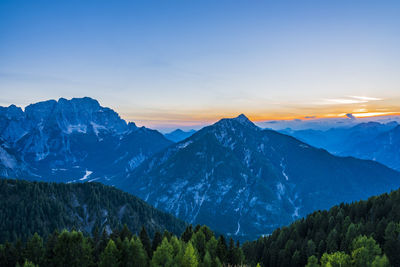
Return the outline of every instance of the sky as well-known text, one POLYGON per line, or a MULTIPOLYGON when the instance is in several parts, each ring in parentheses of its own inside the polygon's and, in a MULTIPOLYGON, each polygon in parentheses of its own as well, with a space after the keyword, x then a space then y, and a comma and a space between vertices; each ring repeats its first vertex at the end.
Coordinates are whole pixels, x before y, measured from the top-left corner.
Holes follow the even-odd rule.
POLYGON ((51 99, 89 96, 98 100, 103 105, 114 109, 126 120, 157 129, 182 128, 195 128, 225 117, 232 117, 244 112, 251 120, 260 121, 296 119, 365 117, 376 115, 394 115, 400 113, 400 1, 336 0, 269 1, 209 0, 88 1, 16 1, 0 0, 0 106, 15 104, 23 107, 31 103, 51 99))

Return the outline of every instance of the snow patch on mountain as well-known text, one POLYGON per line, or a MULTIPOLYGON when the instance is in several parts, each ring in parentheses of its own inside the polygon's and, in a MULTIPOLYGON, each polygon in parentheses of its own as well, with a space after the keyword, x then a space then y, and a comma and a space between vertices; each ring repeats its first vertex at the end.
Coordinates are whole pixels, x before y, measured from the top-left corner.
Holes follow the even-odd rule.
POLYGON ((244 152, 244 162, 245 162, 247 167, 250 167, 251 153, 252 152, 248 149, 245 149, 244 152))
POLYGON ((238 234, 240 230, 240 223, 238 220, 237 225, 237 229, 234 235, 238 235, 238 234))
POLYGON ((128 163, 131 170, 135 168, 141 164, 146 158, 146 157, 141 151, 140 154, 139 154, 134 157, 130 159, 128 163))
POLYGON ((277 193, 277 197, 280 201, 282 198, 282 197, 285 193, 285 186, 281 183, 280 182, 276 184, 277 193))
POLYGON ((94 172, 86 170, 85 173, 85 175, 81 178, 78 180, 83 181, 89 178, 89 176, 94 172))
POLYGON ((288 175, 286 173, 286 166, 283 164, 284 160, 282 157, 280 164, 281 169, 282 167, 282 174, 285 178, 287 182, 289 179, 288 175))
POLYGON ((92 125, 93 130, 97 137, 99 134, 100 130, 107 130, 107 128, 105 126, 101 125, 98 124, 92 121, 92 122, 89 123, 92 125))
POLYGON ((67 127, 67 131, 65 131, 69 134, 71 134, 75 132, 80 133, 85 133, 83 134, 87 133, 87 127, 86 125, 78 124, 76 125, 68 125, 67 127))
POLYGON ((190 145, 193 141, 189 141, 185 142, 177 145, 179 146, 176 148, 181 149, 185 148, 190 145))
POLYGON ((13 169, 17 164, 17 162, 15 158, 9 154, 6 150, 1 147, 0 148, 0 161, 6 168, 13 169))

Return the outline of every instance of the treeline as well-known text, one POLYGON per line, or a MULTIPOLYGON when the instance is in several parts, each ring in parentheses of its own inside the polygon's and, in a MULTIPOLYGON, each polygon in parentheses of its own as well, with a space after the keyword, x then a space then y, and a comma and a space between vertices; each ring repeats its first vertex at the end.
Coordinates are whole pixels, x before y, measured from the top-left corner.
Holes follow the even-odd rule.
POLYGON ((179 237, 167 231, 155 233, 152 240, 143 226, 138 236, 133 234, 125 225, 121 230, 112 232, 109 236, 104 230, 101 234, 95 230, 93 236, 86 236, 82 232, 74 230, 70 231, 65 230, 60 233, 56 231, 49 235, 45 240, 36 233, 25 242, 17 241, 13 243, 6 242, 0 246, 0 266, 71 266, 82 267, 86 266, 119 267, 125 266, 150 267, 166 266, 199 267, 244 266, 244 255, 239 244, 230 239, 228 243, 222 235, 216 238, 211 230, 205 226, 187 227, 183 234, 179 237))
POLYGON ((400 190, 358 202, 336 206, 327 211, 318 211, 285 227, 275 230, 271 235, 260 238, 256 241, 246 242, 242 247, 232 239, 226 240, 223 235, 218 237, 206 226, 192 228, 171 215, 158 211, 139 199, 121 191, 101 184, 61 184, 4 180, 0 179, 0 244, 0 266, 32 265, 49 266, 221 266, 246 264, 251 267, 259 264, 264 267, 283 266, 338 266, 342 267, 367 266, 400 266, 400 190), (60 233, 53 229, 67 229, 60 233))
POLYGON ((31 182, 20 180, 0 179, 0 242, 12 242, 20 239, 24 241, 35 233, 46 237, 56 229, 76 229, 89 234, 96 228, 110 232, 114 229, 119 228, 126 224, 131 231, 138 232, 143 225, 152 237, 156 231, 167 230, 175 234, 181 234, 185 229, 187 224, 171 215, 160 211, 154 208, 138 198, 115 188, 98 183, 56 184, 58 183, 31 182))
POLYGON ((327 211, 317 211, 306 217, 295 222, 288 227, 283 227, 274 231, 270 236, 260 238, 256 241, 244 243, 242 248, 248 262, 253 264, 260 262, 264 267, 283 266, 305 266, 308 262, 309 266, 389 266, 400 266, 400 189, 391 193, 369 198, 367 201, 361 201, 350 204, 343 204, 334 207, 327 211), (367 259, 362 262, 362 258, 367 259))

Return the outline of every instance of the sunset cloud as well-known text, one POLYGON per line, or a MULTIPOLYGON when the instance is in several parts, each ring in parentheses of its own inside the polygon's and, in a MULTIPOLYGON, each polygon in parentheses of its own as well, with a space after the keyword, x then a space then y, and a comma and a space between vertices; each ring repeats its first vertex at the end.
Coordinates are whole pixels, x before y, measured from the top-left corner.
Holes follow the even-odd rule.
POLYGON ((356 104, 360 104, 367 103, 373 101, 377 101, 384 100, 381 98, 374 97, 360 96, 349 96, 341 98, 323 99, 323 101, 317 104, 324 105, 337 105, 337 104, 341 105, 356 104))
POLYGON ((366 101, 379 101, 384 99, 381 98, 372 97, 360 96, 349 96, 350 98, 366 101))

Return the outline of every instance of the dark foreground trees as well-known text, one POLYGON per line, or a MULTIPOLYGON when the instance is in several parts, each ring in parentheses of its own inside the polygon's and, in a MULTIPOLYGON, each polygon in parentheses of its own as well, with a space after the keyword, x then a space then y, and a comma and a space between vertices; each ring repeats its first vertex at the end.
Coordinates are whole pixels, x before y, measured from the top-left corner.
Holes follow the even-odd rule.
POLYGON ((400 189, 391 193, 372 197, 366 201, 361 201, 349 204, 342 204, 334 207, 327 211, 317 211, 302 219, 296 221, 288 227, 283 227, 275 230, 271 235, 243 244, 242 248, 245 254, 247 262, 253 265, 259 262, 263 267, 284 266, 320 266, 389 266, 400 266, 400 189))
POLYGON ((155 234, 151 242, 146 230, 142 229, 140 236, 134 235, 125 227, 119 231, 115 231, 108 236, 105 232, 100 236, 86 236, 81 232, 74 230, 70 231, 64 230, 60 233, 55 232, 47 237, 45 243, 39 235, 35 234, 25 242, 3 243, 0 247, 0 266, 80 266, 99 266, 103 267, 136 266, 143 267, 174 266, 195 267, 244 266, 244 255, 239 245, 231 241, 229 247, 224 243, 226 238, 221 237, 217 240, 211 230, 205 226, 198 226, 194 231, 190 225, 192 233, 190 238, 186 240, 186 236, 178 237, 168 232, 155 234), (217 255, 222 255, 225 257, 221 259, 217 255), (147 248, 143 243, 148 243, 147 248))

